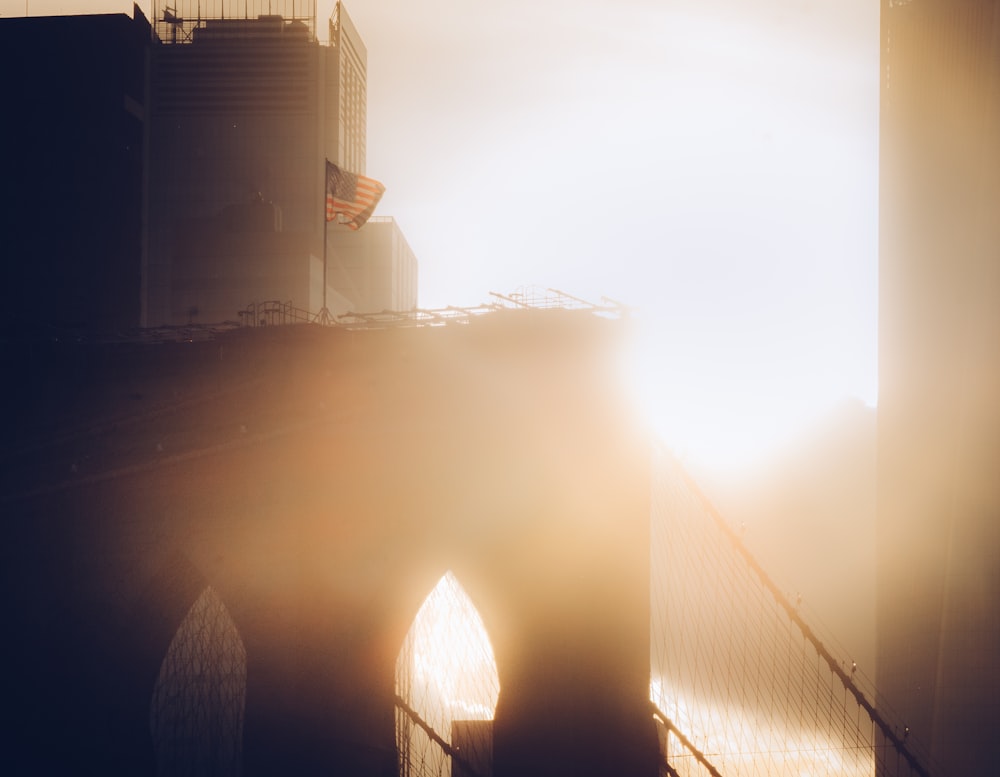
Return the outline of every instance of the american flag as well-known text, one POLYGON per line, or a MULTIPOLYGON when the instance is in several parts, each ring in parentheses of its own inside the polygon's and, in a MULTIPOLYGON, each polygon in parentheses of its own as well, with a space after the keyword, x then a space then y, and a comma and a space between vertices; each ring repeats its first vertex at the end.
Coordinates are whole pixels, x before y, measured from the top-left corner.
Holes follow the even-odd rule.
POLYGON ((342 170, 336 164, 326 161, 326 194, 325 217, 327 222, 335 221, 356 230, 363 226, 373 212, 385 189, 384 185, 374 179, 342 170))

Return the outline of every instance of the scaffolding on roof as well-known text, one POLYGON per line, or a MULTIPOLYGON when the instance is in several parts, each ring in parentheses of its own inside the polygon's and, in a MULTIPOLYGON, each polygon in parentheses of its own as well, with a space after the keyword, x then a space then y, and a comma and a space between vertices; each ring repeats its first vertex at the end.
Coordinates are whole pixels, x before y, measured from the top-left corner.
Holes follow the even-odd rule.
POLYGON ((157 39, 164 44, 192 43, 204 29, 225 27, 227 38, 258 39, 262 25, 276 28, 279 33, 285 30, 300 31, 304 29, 309 40, 317 40, 316 0, 154 0, 152 8, 152 26, 157 39))

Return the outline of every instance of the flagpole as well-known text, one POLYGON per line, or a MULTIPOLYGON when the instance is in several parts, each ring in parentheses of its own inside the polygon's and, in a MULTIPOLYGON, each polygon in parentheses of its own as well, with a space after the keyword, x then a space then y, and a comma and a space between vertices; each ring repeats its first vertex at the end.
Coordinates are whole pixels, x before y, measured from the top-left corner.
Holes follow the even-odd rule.
POLYGON ((323 325, 331 324, 331 316, 327 307, 327 293, 328 251, 327 247, 328 223, 326 219, 326 171, 324 174, 324 195, 323 204, 321 211, 323 237, 322 288, 322 307, 317 317, 318 322, 323 325))
POLYGON ((323 305, 322 307, 323 311, 327 311, 327 284, 328 262, 328 250, 327 246, 328 240, 328 225, 325 214, 325 206, 324 204, 323 221, 323 305))

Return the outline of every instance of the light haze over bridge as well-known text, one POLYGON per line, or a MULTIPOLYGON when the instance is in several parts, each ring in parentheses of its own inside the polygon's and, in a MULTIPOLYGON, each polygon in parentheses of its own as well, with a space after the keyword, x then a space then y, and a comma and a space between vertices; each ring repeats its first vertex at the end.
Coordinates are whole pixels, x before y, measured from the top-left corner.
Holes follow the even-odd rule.
POLYGON ((3 642, 9 672, 7 750, 26 773, 217 774, 493 774, 497 775, 818 774, 923 773, 901 728, 870 708, 874 698, 846 659, 826 650, 679 468, 650 438, 618 370, 630 323, 594 309, 502 309, 417 327, 405 316, 393 325, 257 327, 205 337, 195 328, 177 342, 36 343, 10 356, 23 380, 22 409, 4 457, 4 607, 13 639, 3 642), (489 637, 499 686, 491 723, 470 727, 453 711, 444 716, 410 692, 420 662, 400 670, 399 653, 423 601, 447 572, 475 608, 489 637), (492 757, 466 757, 484 740, 492 757))

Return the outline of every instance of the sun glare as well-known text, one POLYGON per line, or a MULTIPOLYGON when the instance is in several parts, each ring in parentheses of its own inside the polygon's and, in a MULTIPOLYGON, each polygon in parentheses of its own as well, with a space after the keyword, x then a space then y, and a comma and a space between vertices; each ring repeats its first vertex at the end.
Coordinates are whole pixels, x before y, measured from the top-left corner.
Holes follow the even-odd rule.
MULTIPOLYGON (((699 701, 697 714, 684 699, 672 693, 662 678, 653 677, 650 687, 650 698, 702 753, 711 753, 714 764, 725 772, 728 766, 735 774, 767 762, 773 775, 792 777, 817 774, 837 774, 843 777, 869 777, 875 771, 874 756, 866 753, 870 748, 863 744, 838 742, 826 737, 819 731, 796 725, 784 726, 745 714, 734 714, 732 709, 724 709, 709 702, 699 701)), ((692 755, 674 737, 667 737, 666 757, 672 764, 681 764, 692 755)))
POLYGON ((455 577, 449 572, 443 577, 427 598, 416 616, 407 641, 410 645, 412 660, 412 688, 439 700, 455 719, 491 719, 497 700, 499 686, 494 655, 482 621, 473 604, 455 577))
POLYGON ((628 348, 624 361, 625 380, 641 419, 659 441, 668 447, 695 476, 747 477, 759 474, 772 458, 793 442, 848 395, 839 396, 836 388, 796 372, 796 365, 789 365, 785 373, 748 363, 721 363, 658 341, 656 333, 640 330, 628 348))
MULTIPOLYGON (((499 683, 495 659, 483 622, 474 605, 451 572, 442 577, 420 608, 404 641, 396 666, 396 692, 428 726, 469 757, 469 741, 455 742, 456 730, 468 730, 468 721, 492 721, 499 694, 499 683)), ((431 743, 422 729, 404 716, 400 716, 398 735, 401 760, 425 769, 427 763, 437 764, 436 769, 444 770, 447 759, 442 751, 431 743)))

